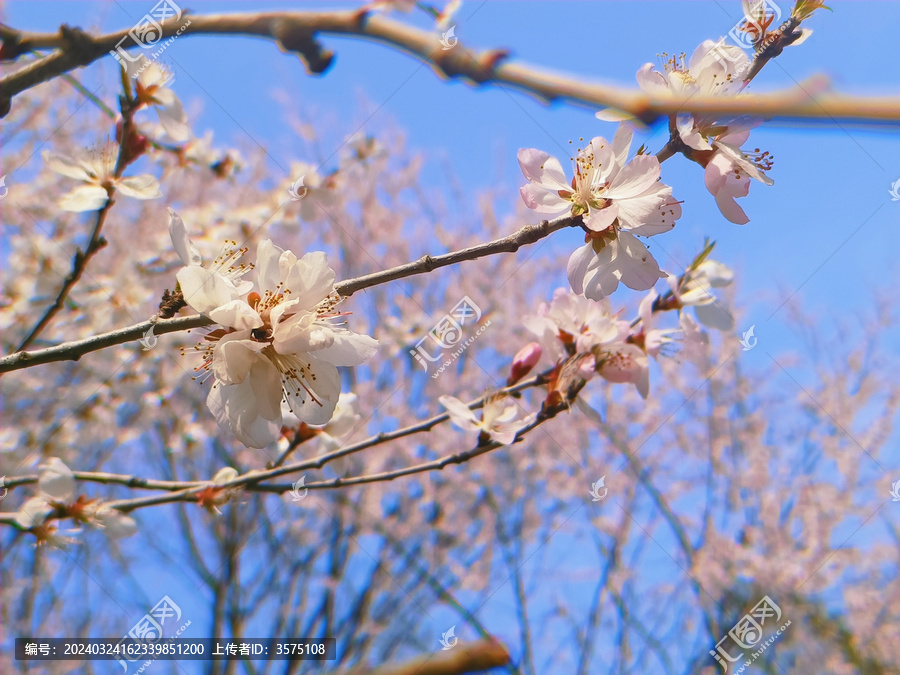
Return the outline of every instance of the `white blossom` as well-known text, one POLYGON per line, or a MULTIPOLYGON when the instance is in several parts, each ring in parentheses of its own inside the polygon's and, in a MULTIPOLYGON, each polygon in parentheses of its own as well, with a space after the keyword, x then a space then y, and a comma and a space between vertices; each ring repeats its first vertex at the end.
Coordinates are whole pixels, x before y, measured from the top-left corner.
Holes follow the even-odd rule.
POLYGON ((166 86, 174 79, 171 72, 156 62, 149 60, 142 54, 139 60, 126 62, 126 72, 135 81, 136 99, 143 106, 152 106, 156 111, 161 125, 168 136, 177 143, 187 141, 191 135, 186 116, 181 102, 172 90, 166 86))
POLYGON ((505 393, 501 392, 485 396, 481 419, 463 402, 451 396, 444 395, 439 398, 440 403, 447 409, 451 422, 464 431, 478 431, 488 436, 492 440, 502 445, 508 445, 513 443, 517 434, 524 428, 532 424, 537 417, 533 412, 522 419, 517 420, 521 408, 505 393))
POLYGON ((174 248, 185 266, 176 275, 185 302, 196 311, 209 317, 218 323, 233 327, 247 327, 259 319, 249 306, 239 300, 253 289, 253 283, 240 279, 252 269, 252 265, 237 264, 241 257, 247 252, 247 248, 238 248, 235 241, 226 241, 220 253, 208 267, 202 266, 202 257, 190 239, 182 218, 169 207, 169 232, 174 248))
POLYGON ((325 254, 320 252, 308 253, 299 259, 291 251, 284 251, 267 239, 258 245, 257 266, 261 293, 251 293, 248 299, 233 302, 222 312, 224 325, 236 329, 216 339, 209 361, 215 381, 207 401, 220 426, 230 429, 246 446, 261 448, 277 440, 282 426, 281 401, 285 400, 298 419, 311 425, 326 424, 331 419, 340 394, 340 379, 337 366, 359 366, 377 351, 378 342, 371 337, 357 334, 344 327, 343 314, 335 310, 341 299, 334 292, 334 271, 328 266, 325 254))
POLYGON ((44 161, 50 169, 64 176, 78 180, 84 183, 62 197, 59 204, 63 210, 77 212, 101 209, 105 205, 114 191, 119 194, 143 200, 156 198, 161 196, 156 178, 147 174, 131 177, 116 178, 114 174, 117 158, 117 146, 108 145, 104 149, 90 152, 76 158, 46 151, 42 153, 44 161))

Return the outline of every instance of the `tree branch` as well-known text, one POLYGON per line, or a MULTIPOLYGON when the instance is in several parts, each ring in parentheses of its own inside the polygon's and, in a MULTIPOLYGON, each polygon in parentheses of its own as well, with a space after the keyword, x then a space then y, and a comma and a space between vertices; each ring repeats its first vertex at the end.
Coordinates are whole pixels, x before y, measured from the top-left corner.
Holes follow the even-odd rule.
MULTIPOLYGON (((548 102, 563 100, 596 108, 610 107, 624 111, 649 124, 662 117, 684 112, 718 116, 753 115, 768 118, 870 122, 900 122, 900 96, 850 96, 824 92, 829 80, 822 74, 789 89, 765 94, 743 95, 729 98, 710 96, 680 97, 651 97, 639 90, 585 81, 580 77, 538 69, 527 64, 505 62, 508 52, 498 49, 474 51, 458 43, 452 50, 444 50, 437 35, 381 16, 369 15, 363 10, 342 11, 241 13, 185 17, 162 23, 162 40, 183 29, 180 37, 205 34, 246 35, 273 39, 282 50, 299 54, 309 73, 324 73, 335 56, 318 43, 318 34, 359 36, 400 49, 431 64, 436 73, 447 78, 463 78, 476 85, 495 84, 510 86, 548 102)), ((3 59, 9 59, 33 49, 54 49, 54 52, 0 79, 0 116, 7 114, 12 96, 63 73, 87 65, 111 52, 128 34, 128 29, 97 36, 63 25, 58 33, 27 33, 3 25, 3 59)), ((134 46, 127 40, 123 47, 134 46)))
POLYGON ((83 252, 79 247, 73 257, 71 270, 64 280, 55 300, 47 309, 44 314, 18 346, 16 352, 21 352, 29 347, 63 307, 70 292, 80 279, 92 257, 107 245, 107 241, 101 236, 101 230, 111 206, 115 203, 111 193, 105 205, 97 212, 93 229, 87 246, 83 252))
POLYGON ((427 255, 416 261, 385 270, 338 283, 334 289, 341 295, 347 297, 360 290, 411 276, 430 272, 439 268, 503 252, 510 253, 516 252, 524 245, 532 244, 559 230, 569 227, 581 225, 581 217, 563 216, 550 221, 543 221, 539 224, 526 226, 510 236, 438 256, 427 255))
POLYGON ((338 673, 334 675, 462 675, 466 673, 483 672, 493 668, 503 666, 509 662, 509 655, 505 647, 494 639, 486 639, 471 643, 458 643, 454 649, 421 656, 397 665, 384 665, 371 668, 364 667, 338 673))
POLYGON ((80 340, 68 342, 52 347, 28 352, 22 351, 0 358, 0 374, 32 366, 67 360, 76 361, 86 354, 112 346, 138 340, 153 326, 155 336, 159 335, 213 325, 213 321, 202 315, 186 316, 169 319, 149 320, 135 325, 80 340))
MULTIPOLYGON (((362 441, 307 460, 284 466, 275 466, 267 470, 248 473, 222 485, 225 487, 247 487, 254 490, 252 483, 309 469, 320 469, 333 460, 391 441, 430 430, 450 418, 446 412, 412 425, 389 432, 381 432, 362 441)), ((208 487, 210 481, 187 481, 146 479, 134 475, 76 471, 72 473, 76 480, 104 484, 115 484, 138 489, 190 492, 194 489, 208 487)), ((547 374, 535 376, 499 391, 511 394, 517 394, 529 388, 544 385, 547 381, 547 374)), ((11 489, 24 485, 37 483, 39 477, 35 474, 6 478, 4 486, 11 489)), ((473 411, 483 407, 486 398, 482 397, 468 404, 473 411)), ((292 486, 278 486, 278 490, 264 490, 281 492, 290 490, 292 486)), ((329 487, 325 483, 313 487, 329 487)))
MULTIPOLYGON (((510 236, 438 256, 426 256, 416 261, 378 272, 336 283, 335 289, 341 296, 348 297, 361 290, 414 275, 426 273, 439 268, 498 253, 517 251, 521 246, 533 243, 561 229, 582 224, 580 217, 563 216, 552 220, 526 226, 510 236)), ((112 346, 138 340, 152 327, 155 335, 214 325, 213 321, 201 315, 168 319, 150 320, 122 329, 80 340, 64 343, 56 346, 29 352, 22 351, 0 358, 0 374, 36 365, 69 360, 78 360, 83 355, 112 346)))

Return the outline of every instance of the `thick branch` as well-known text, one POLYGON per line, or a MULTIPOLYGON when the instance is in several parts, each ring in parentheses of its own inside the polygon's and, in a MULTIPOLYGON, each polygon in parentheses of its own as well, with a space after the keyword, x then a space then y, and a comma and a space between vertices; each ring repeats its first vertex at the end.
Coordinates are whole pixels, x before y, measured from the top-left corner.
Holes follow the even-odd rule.
MULTIPOLYGON (((483 244, 436 256, 425 256, 419 260, 336 284, 335 289, 341 296, 348 297, 358 291, 392 281, 429 272, 438 268, 498 253, 517 251, 521 246, 533 243, 563 228, 579 225, 582 219, 566 216, 524 227, 512 235, 483 244)), ((30 352, 19 352, 0 358, 0 374, 36 365, 69 360, 77 360, 85 354, 116 345, 138 340, 144 336, 151 327, 156 335, 213 325, 212 321, 204 315, 167 319, 151 320, 122 329, 84 339, 30 352)))
MULTIPOLYGON (((746 114, 764 117, 815 120, 900 121, 900 97, 852 96, 822 92, 828 79, 820 75, 789 90, 727 98, 710 96, 652 98, 639 90, 617 87, 597 82, 584 82, 584 78, 539 69, 526 64, 505 62, 505 50, 473 51, 459 43, 451 50, 443 50, 437 35, 381 16, 370 16, 360 11, 337 11, 329 12, 278 12, 192 16, 163 23, 163 39, 171 37, 189 21, 179 39, 190 35, 211 34, 247 35, 274 39, 283 50, 298 53, 311 73, 325 72, 334 57, 316 41, 319 34, 360 36, 396 47, 428 62, 439 74, 449 78, 462 77, 479 86, 491 83, 511 86, 547 101, 565 100, 598 108, 610 107, 625 111, 647 123, 681 112, 724 116, 746 114)), ((105 56, 128 34, 127 29, 96 37, 64 25, 57 34, 23 33, 4 25, 3 58, 10 58, 36 48, 58 50, 0 79, 3 100, 0 114, 6 114, 11 97, 40 83, 105 56)), ((128 38, 122 47, 133 46, 128 38)))
POLYGON ((150 320, 125 328, 43 349, 26 352, 20 351, 0 359, 0 374, 36 365, 69 360, 76 361, 86 354, 116 345, 139 340, 153 327, 154 334, 157 335, 213 325, 211 320, 201 314, 187 317, 178 317, 170 319, 160 319, 155 322, 150 320))
POLYGON ((508 664, 509 655, 505 647, 495 640, 486 639, 471 643, 459 642, 453 649, 415 658, 402 664, 378 666, 374 668, 363 667, 341 672, 335 675, 462 675, 466 673, 482 672, 508 664))

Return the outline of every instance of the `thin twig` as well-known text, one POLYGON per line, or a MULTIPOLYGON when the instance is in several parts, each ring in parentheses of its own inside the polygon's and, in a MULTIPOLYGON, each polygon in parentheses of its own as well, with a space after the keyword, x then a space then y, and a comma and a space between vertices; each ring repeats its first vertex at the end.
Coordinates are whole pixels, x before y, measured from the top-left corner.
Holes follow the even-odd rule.
POLYGON ((73 257, 71 270, 64 280, 55 300, 47 309, 43 315, 16 349, 16 352, 21 352, 29 347, 49 324, 59 311, 63 309, 66 299, 83 274, 91 258, 107 245, 107 241, 101 236, 101 231, 108 213, 114 202, 111 191, 106 203, 97 213, 89 242, 84 251, 78 248, 73 257))
MULTIPOLYGON (((115 182, 104 186, 107 192, 107 199, 104 205, 97 211, 95 221, 88 244, 84 250, 77 249, 72 262, 72 269, 65 279, 55 300, 17 348, 15 352, 21 352, 28 348, 64 306, 66 299, 83 274, 89 262, 108 242, 100 235, 109 212, 114 204, 115 182)), ((135 107, 130 100, 130 91, 129 96, 121 99, 121 109, 123 121, 122 139, 128 138, 132 130, 135 107)), ((113 178, 120 178, 126 166, 127 152, 125 142, 119 144, 113 178)))
MULTIPOLYGON (((246 487, 260 481, 306 470, 321 469, 329 462, 382 444, 419 433, 429 431, 439 424, 447 421, 450 417, 446 412, 412 425, 389 432, 382 432, 354 444, 343 447, 315 458, 302 461, 286 466, 275 466, 265 471, 254 471, 222 484, 223 487, 246 487)), ((103 472, 88 472, 74 471, 73 476, 76 481, 121 485, 131 488, 189 493, 209 486, 209 481, 187 481, 146 479, 134 475, 103 472)), ((546 384, 547 374, 535 376, 511 386, 498 390, 510 394, 517 394, 527 389, 546 384)), ((9 489, 36 483, 40 477, 34 474, 7 478, 4 485, 9 489)), ((471 410, 482 409, 486 397, 482 397, 468 404, 471 410)))

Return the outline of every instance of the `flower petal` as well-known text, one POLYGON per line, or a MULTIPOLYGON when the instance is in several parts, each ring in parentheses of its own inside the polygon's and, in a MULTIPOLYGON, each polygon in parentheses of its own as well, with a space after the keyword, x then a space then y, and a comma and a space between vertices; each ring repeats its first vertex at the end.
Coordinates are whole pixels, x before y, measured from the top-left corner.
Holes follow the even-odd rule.
POLYGON ((676 127, 683 142, 692 148, 699 150, 711 150, 712 147, 695 126, 694 117, 689 114, 681 114, 676 116, 676 127))
MULTIPOLYGON (((233 284, 218 273, 199 266, 192 265, 183 268, 175 275, 183 295, 185 302, 197 312, 208 315, 215 309, 238 299, 237 290, 233 284)), ((261 321, 252 327, 263 325, 261 321)))
POLYGON ((42 151, 42 157, 46 165, 52 170, 64 176, 75 179, 87 182, 92 182, 96 179, 91 175, 83 162, 67 156, 47 151, 42 151))
POLYGON ((157 198, 162 196, 157 180, 149 174, 123 178, 115 182, 117 190, 123 195, 142 200, 157 198))
POLYGON ((77 212, 97 210, 102 208, 106 205, 108 198, 108 194, 105 189, 97 185, 84 185, 76 188, 61 198, 59 203, 61 210, 72 212, 77 212))
POLYGON ((583 217, 584 225, 589 229, 596 232, 601 232, 611 226, 618 215, 619 209, 619 202, 616 201, 609 204, 605 207, 601 209, 590 209, 589 213, 583 217))
POLYGON ((443 395, 439 397, 439 402, 447 411, 452 423, 463 430, 468 431, 479 430, 481 427, 474 413, 465 403, 454 397, 447 395, 443 395))
POLYGON ((328 266, 327 257, 324 252, 318 251, 305 254, 291 265, 288 270, 282 271, 285 288, 290 290, 289 299, 298 301, 299 308, 312 308, 334 291, 335 271, 328 266))
POLYGON ((612 142, 612 150, 616 163, 621 166, 625 166, 628 154, 633 137, 633 131, 629 125, 621 123, 618 128, 612 142))
POLYGON ((229 334, 220 339, 214 348, 212 360, 212 370, 217 381, 227 385, 243 383, 258 360, 264 359, 259 352, 267 345, 249 339, 251 331, 242 331, 229 334))
MULTIPOLYGON (((540 186, 533 184, 528 184, 520 188, 520 195, 527 207, 539 213, 552 214, 561 213, 571 208, 572 204, 570 201, 562 197, 556 191, 549 191, 540 186)), ((566 194, 572 192, 568 188, 566 194)))
POLYGON ((221 428, 234 434, 242 443, 253 448, 264 448, 277 440, 281 429, 281 420, 269 420, 255 414, 255 410, 248 412, 246 402, 254 397, 252 388, 249 382, 242 385, 216 386, 211 389, 206 403, 221 428))
POLYGON ((120 539, 130 537, 137 533, 137 523, 132 517, 118 510, 107 507, 101 507, 96 514, 94 518, 94 523, 102 529, 105 535, 113 539, 120 539))
POLYGON ((680 204, 673 199, 671 187, 658 182, 643 195, 631 199, 619 200, 618 216, 620 227, 634 234, 645 236, 651 236, 674 229, 675 221, 682 216, 682 209, 680 204))
POLYGON ((183 143, 191 137, 191 130, 187 123, 187 117, 180 101, 171 89, 162 89, 156 92, 155 98, 163 105, 155 106, 160 123, 168 136, 177 143, 183 143))
POLYGON ((281 281, 281 277, 279 261, 284 250, 274 244, 269 238, 260 242, 257 249, 257 258, 256 262, 258 285, 263 292, 268 291, 275 291, 278 287, 281 281))
POLYGON ((641 89, 654 96, 660 96, 669 94, 668 84, 666 78, 660 73, 654 70, 654 63, 646 63, 637 71, 636 78, 637 82, 641 89))
POLYGON ((321 360, 310 354, 303 355, 294 355, 286 362, 299 364, 294 367, 294 375, 301 379, 302 384, 285 378, 285 396, 293 413, 301 420, 310 425, 326 425, 332 418, 340 393, 340 376, 337 367, 321 360))
POLYGON ((332 331, 334 337, 332 345, 316 352, 316 357, 337 366, 358 366, 370 359, 379 350, 379 341, 367 335, 358 334, 346 329, 332 331))
POLYGON ((593 260, 596 254, 591 243, 589 242, 572 253, 567 264, 567 276, 572 289, 577 294, 582 294, 584 291, 584 279, 590 264, 593 260))
POLYGON ((516 156, 524 176, 530 181, 548 190, 568 190, 570 186, 559 160, 545 152, 535 149, 520 149, 516 156))
POLYGON ((234 299, 219 306, 207 312, 207 316, 218 324, 240 330, 247 330, 262 327, 264 322, 256 311, 248 305, 246 301, 239 299, 234 299))
POLYGON ((618 252, 619 245, 618 241, 612 241, 603 248, 591 261, 585 274, 584 287, 584 293, 585 297, 592 300, 599 301, 610 295, 618 288, 621 272, 617 267, 619 263, 616 259, 618 252))
POLYGON ((168 207, 169 219, 169 229, 170 237, 176 252, 182 261, 186 266, 193 265, 200 265, 202 262, 202 258, 198 250, 193 244, 190 239, 185 225, 181 217, 172 209, 168 207))
POLYGON ((73 472, 58 458, 52 457, 41 467, 38 483, 38 489, 54 501, 66 503, 74 497, 76 488, 73 472))
POLYGON ((654 286, 657 280, 668 275, 660 271, 656 261, 645 246, 634 236, 625 232, 619 232, 617 257, 618 267, 621 273, 621 281, 631 289, 640 291, 647 290, 654 286))
POLYGON ((716 203, 720 211, 726 219, 733 223, 742 225, 749 222, 749 218, 741 207, 737 203, 732 196, 724 190, 720 190, 715 196, 716 203))
POLYGON ((641 155, 635 157, 616 175, 608 189, 601 196, 612 199, 624 199, 643 194, 656 183, 660 175, 660 167, 658 159, 652 155, 641 155))
POLYGON ((39 497, 32 497, 25 502, 15 516, 16 522, 23 528, 29 528, 41 525, 54 510, 45 500, 39 497))
POLYGON ((335 340, 334 332, 331 327, 316 322, 312 313, 307 312, 296 316, 297 320, 290 320, 279 325, 275 332, 273 346, 279 354, 297 354, 314 352, 318 354, 333 345, 335 340))
POLYGON ((733 316, 724 305, 719 302, 715 301, 710 303, 696 306, 695 311, 698 320, 707 327, 713 328, 723 332, 729 332, 733 330, 735 325, 735 320, 733 316))
POLYGON ((613 122, 633 121, 637 119, 631 114, 614 108, 606 108, 595 113, 595 117, 602 121, 613 122))

